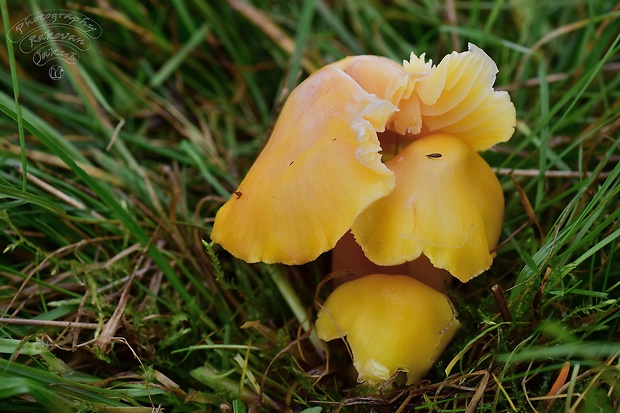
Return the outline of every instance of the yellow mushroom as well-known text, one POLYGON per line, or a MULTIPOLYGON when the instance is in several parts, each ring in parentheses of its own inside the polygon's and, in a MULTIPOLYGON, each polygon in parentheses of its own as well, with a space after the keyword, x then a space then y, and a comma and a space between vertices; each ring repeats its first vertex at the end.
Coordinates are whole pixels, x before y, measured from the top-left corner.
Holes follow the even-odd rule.
MULTIPOLYGON (((334 247, 339 239, 352 228, 369 259, 377 264, 405 262, 424 252, 434 264, 452 271, 453 263, 460 266, 454 275, 463 280, 474 277, 489 266, 490 250, 497 242, 497 212, 490 215, 491 223, 483 222, 471 211, 466 218, 459 211, 471 198, 464 189, 478 185, 477 170, 483 174, 484 188, 490 179, 475 152, 509 139, 515 126, 515 111, 507 93, 492 90, 497 66, 482 50, 470 44, 467 52, 449 54, 436 66, 414 55, 402 65, 385 58, 374 56, 353 56, 326 66, 310 76, 291 93, 284 106, 270 139, 243 181, 217 213, 211 238, 235 256, 249 262, 283 263, 291 265, 307 263, 334 247), (422 202, 429 210, 412 217, 404 216, 412 211, 409 204, 386 206, 386 202, 409 202, 412 198, 406 191, 432 193, 416 186, 437 187, 438 183, 453 185, 438 173, 426 175, 419 173, 419 160, 447 165, 448 153, 465 153, 469 163, 462 168, 473 173, 457 181, 466 186, 453 189, 451 196, 447 187, 422 202), (440 148, 446 159, 430 159, 416 155, 420 146, 442 135, 440 148), (380 243, 391 237, 395 245, 409 237, 411 241, 425 244, 426 249, 399 248, 397 252, 377 251, 384 248, 380 243), (409 224, 423 217, 428 220, 426 233, 415 232, 409 224), (393 218, 379 216, 381 209, 400 212, 401 224, 393 218), (478 255, 470 263, 463 260, 459 248, 478 255), (376 220, 385 224, 378 238, 365 229, 377 229, 376 220), (447 238, 428 237, 428 231, 444 231, 447 238), (442 256, 454 250, 460 258, 450 259, 442 256), (430 210, 441 209, 443 223, 436 222, 439 216, 430 210), (444 148, 447 141, 453 142, 456 149, 444 148), (432 202, 452 201, 438 207, 432 202), (443 248, 443 253, 430 251, 434 248, 443 248), (458 215, 464 219, 455 221, 450 218, 458 215), (416 176, 416 181, 409 181, 408 176, 416 176), (381 201, 381 208, 373 206, 381 201)), ((502 210, 493 186, 493 205, 502 210)), ((459 169, 452 161, 452 170, 459 169)))
MULTIPOLYGON (((515 110, 507 93, 493 90, 497 66, 480 48, 470 44, 467 52, 449 54, 437 65, 413 54, 402 65, 378 56, 352 56, 326 66, 308 77, 289 95, 267 144, 245 177, 216 215, 211 238, 235 256, 248 262, 303 264, 340 244, 351 245, 351 236, 342 237, 352 231, 366 258, 361 263, 359 255, 336 252, 334 268, 371 270, 380 273, 385 266, 404 265, 385 272, 419 273, 420 265, 431 263, 438 271, 421 271, 442 278, 448 272, 465 282, 489 268, 499 236, 504 209, 502 189, 491 169, 478 153, 510 138, 515 128, 515 110)), ((373 384, 382 383, 399 369, 406 370, 409 383, 419 380, 430 368, 460 326, 445 295, 408 276, 373 274, 340 285, 328 299, 316 322, 317 332, 324 341, 346 336, 361 380, 373 384)), ((443 279, 433 285, 441 291, 443 279)))
POLYGON ((345 337, 353 356, 353 363, 358 373, 358 381, 379 386, 399 370, 407 372, 407 384, 417 382, 429 371, 458 330, 460 325, 455 316, 449 301, 445 295, 406 275, 373 274, 342 284, 333 291, 319 312, 316 324, 316 330, 320 339, 327 341, 345 337))

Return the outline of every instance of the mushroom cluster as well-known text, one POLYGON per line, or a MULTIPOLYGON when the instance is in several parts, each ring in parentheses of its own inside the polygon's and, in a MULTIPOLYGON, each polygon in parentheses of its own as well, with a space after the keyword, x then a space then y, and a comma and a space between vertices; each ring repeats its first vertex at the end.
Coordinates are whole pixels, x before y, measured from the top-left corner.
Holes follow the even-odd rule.
POLYGON ((459 326, 446 295, 410 277, 421 279, 428 273, 443 273, 466 282, 490 268, 503 220, 504 202, 502 190, 494 172, 478 153, 511 138, 515 124, 515 110, 507 93, 493 90, 497 66, 480 48, 470 44, 467 52, 453 52, 435 65, 413 54, 402 65, 381 56, 352 56, 328 65, 309 76, 289 95, 267 144, 233 195, 218 211, 210 237, 235 256, 248 262, 303 264, 334 248, 334 269, 367 270, 375 274, 344 283, 335 290, 319 312, 316 328, 320 338, 327 340, 346 336, 359 374, 358 380, 374 384, 383 382, 398 369, 406 371, 410 383, 425 375, 459 326), (431 312, 436 323, 419 322, 431 312))

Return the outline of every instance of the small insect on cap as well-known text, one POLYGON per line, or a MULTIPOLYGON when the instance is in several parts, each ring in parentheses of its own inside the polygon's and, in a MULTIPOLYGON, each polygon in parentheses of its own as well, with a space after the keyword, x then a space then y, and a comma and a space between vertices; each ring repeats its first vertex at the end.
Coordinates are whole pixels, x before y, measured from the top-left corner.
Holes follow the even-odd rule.
POLYGON ((318 337, 326 341, 346 337, 353 355, 353 362, 358 374, 358 381, 379 386, 400 369, 407 372, 407 385, 419 381, 435 363, 440 355, 459 329, 460 324, 456 319, 449 301, 445 295, 408 276, 396 275, 372 274, 343 284, 335 289, 326 301, 317 318, 316 327, 318 337))
POLYGON ((385 164, 396 175, 396 186, 393 192, 374 203, 359 216, 352 227, 352 231, 368 259, 377 264, 386 266, 397 265, 416 259, 423 253, 435 267, 448 270, 452 275, 464 282, 480 274, 491 266, 493 257, 491 251, 497 244, 500 234, 504 211, 504 197, 499 181, 489 165, 463 140, 447 134, 437 134, 418 139, 385 164))

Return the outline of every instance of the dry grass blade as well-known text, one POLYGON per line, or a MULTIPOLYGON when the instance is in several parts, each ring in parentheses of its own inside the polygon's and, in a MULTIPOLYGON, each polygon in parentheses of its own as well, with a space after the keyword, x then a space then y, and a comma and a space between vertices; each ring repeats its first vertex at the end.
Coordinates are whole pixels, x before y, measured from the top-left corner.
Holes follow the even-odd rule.
POLYGON ((488 371, 485 371, 478 373, 482 376, 479 383, 476 387, 476 390, 472 398, 469 402, 469 404, 467 408, 466 413, 472 413, 476 411, 478 405, 482 400, 484 393, 486 390, 490 375, 488 371))
MULTIPOLYGON (((259 28, 277 44, 281 48, 291 56, 295 50, 295 42, 290 36, 276 25, 267 15, 250 4, 247 3, 242 0, 227 0, 229 4, 259 28)), ((318 68, 306 58, 302 58, 302 65, 307 73, 311 73, 318 69, 318 68)))
POLYGON ((99 325, 95 323, 74 322, 70 321, 37 320, 29 319, 12 318, 0 317, 0 323, 6 324, 25 325, 40 326, 59 327, 68 328, 89 329, 93 330, 97 329, 99 325))

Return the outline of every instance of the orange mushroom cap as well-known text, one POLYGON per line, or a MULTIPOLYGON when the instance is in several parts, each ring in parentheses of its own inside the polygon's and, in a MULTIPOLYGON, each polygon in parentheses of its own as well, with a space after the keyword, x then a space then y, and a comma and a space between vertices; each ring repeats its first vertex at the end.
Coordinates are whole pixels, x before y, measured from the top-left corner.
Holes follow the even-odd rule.
POLYGON ((326 341, 346 337, 352 353, 354 366, 358 372, 358 381, 379 386, 399 370, 407 371, 407 384, 417 382, 429 371, 458 330, 460 325, 447 297, 443 294, 408 276, 398 275, 372 274, 343 284, 336 288, 328 298, 320 311, 315 325, 318 337, 326 341))
POLYGON ((390 192, 394 186, 394 174, 381 163, 377 131, 383 131, 387 118, 397 109, 391 103, 368 93, 336 66, 328 65, 311 76, 292 92, 285 104, 269 141, 232 197, 218 211, 212 232, 210 237, 234 255, 248 262, 300 264, 316 259, 322 252, 332 249, 340 237, 349 230, 355 219, 367 206, 390 192))
POLYGON ((369 260, 379 265, 397 265, 416 259, 422 254, 428 257, 435 267, 448 270, 452 275, 465 282, 489 268, 493 258, 490 251, 498 244, 504 212, 504 199, 502 189, 496 176, 486 162, 468 145, 462 140, 450 135, 439 134, 426 136, 415 141, 385 164, 396 174, 396 187, 390 194, 374 203, 359 215, 351 230, 369 260))

